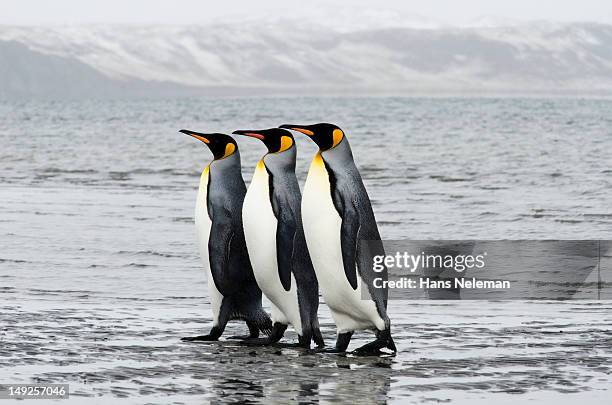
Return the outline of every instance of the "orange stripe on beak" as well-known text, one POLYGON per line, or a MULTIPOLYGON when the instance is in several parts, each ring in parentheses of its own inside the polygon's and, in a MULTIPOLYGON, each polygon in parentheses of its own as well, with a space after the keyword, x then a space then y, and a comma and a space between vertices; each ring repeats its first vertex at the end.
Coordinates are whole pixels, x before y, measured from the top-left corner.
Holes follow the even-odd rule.
POLYGON ((209 140, 206 138, 198 135, 192 134, 189 135, 207 144, 210 144, 210 140, 209 140))
POLYGON ((306 129, 294 127, 293 127, 289 129, 291 129, 302 133, 309 136, 313 136, 314 134, 314 132, 306 129))
POLYGON ((258 133, 251 132, 247 132, 242 134, 243 135, 255 138, 262 140, 264 140, 265 137, 262 135, 258 133))
POLYGON ((179 132, 190 136, 195 138, 207 144, 210 144, 210 140, 209 140, 202 135, 206 135, 205 134, 201 134, 196 132, 184 129, 180 129, 179 132))

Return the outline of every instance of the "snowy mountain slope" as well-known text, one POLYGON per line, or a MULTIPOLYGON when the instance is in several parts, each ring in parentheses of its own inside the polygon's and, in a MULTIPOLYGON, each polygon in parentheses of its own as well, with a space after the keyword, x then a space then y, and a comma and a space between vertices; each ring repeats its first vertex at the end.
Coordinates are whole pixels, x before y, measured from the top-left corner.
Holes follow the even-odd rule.
POLYGON ((205 26, 78 26, 56 27, 0 27, 0 41, 13 41, 27 47, 29 51, 65 58, 86 65, 113 81, 140 81, 153 85, 158 82, 167 82, 186 87, 241 90, 260 89, 270 92, 284 92, 298 89, 305 92, 404 93, 433 91, 438 92, 534 92, 587 92, 612 91, 612 26, 597 24, 530 23, 504 27, 435 28, 431 29, 399 28, 341 30, 301 21, 277 22, 249 22, 241 24, 220 24, 205 26))
POLYGON ((10 41, 0 41, 0 100, 10 99, 43 98, 61 99, 66 98, 111 98, 152 96, 189 95, 195 94, 191 89, 177 84, 161 82, 148 82, 136 79, 115 80, 106 76, 92 67, 73 58, 46 54, 31 50, 21 43, 10 41))

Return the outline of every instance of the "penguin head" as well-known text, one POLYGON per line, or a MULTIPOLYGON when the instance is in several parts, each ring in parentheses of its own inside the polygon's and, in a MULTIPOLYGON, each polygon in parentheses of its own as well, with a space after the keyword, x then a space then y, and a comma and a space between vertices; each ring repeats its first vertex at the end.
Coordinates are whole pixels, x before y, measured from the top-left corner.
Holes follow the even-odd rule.
POLYGON ((206 144, 213 154, 215 160, 223 159, 233 154, 237 151, 237 145, 235 141, 231 136, 220 133, 203 133, 182 129, 179 132, 189 135, 201 141, 206 144))
POLYGON ((319 147, 322 152, 336 147, 345 137, 344 133, 340 128, 335 125, 327 123, 319 123, 317 124, 309 125, 287 124, 282 125, 278 128, 283 128, 298 131, 310 137, 319 147))
POLYGON ((284 152, 292 148, 295 143, 292 134, 286 130, 278 128, 270 128, 272 129, 258 130, 237 130, 232 133, 236 134, 248 136, 256 138, 262 141, 267 148, 269 153, 279 153, 284 152))

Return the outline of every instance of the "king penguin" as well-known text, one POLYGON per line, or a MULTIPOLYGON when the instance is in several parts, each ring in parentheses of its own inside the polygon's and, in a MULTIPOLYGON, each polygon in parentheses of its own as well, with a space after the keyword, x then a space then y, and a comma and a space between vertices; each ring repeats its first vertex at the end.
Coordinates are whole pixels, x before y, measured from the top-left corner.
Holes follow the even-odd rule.
POLYGON ((246 340, 245 344, 269 344, 279 342, 289 324, 296 330, 300 347, 309 348, 312 339, 319 348, 324 346, 317 317, 319 298, 318 284, 304 236, 301 215, 301 194, 295 172, 296 162, 296 147, 292 134, 288 131, 277 128, 263 130, 236 130, 234 134, 246 135, 263 141, 268 150, 258 163, 244 201, 243 214, 245 237, 256 280, 266 297, 270 300, 273 329, 270 338, 246 340))
POLYGON ((330 310, 337 327, 338 334, 335 348, 324 350, 328 352, 345 352, 349 344, 354 331, 370 329, 376 331, 376 340, 357 349, 355 354, 377 354, 384 348, 397 352, 390 331, 390 320, 387 314, 387 290, 374 288, 373 280, 382 275, 373 271, 372 255, 384 255, 384 251, 369 197, 354 161, 347 137, 340 128, 331 124, 321 123, 312 125, 283 125, 279 127, 297 131, 306 135, 317 144, 319 150, 312 162, 308 173, 301 206, 306 240, 324 299, 330 310), (366 246, 362 241, 371 241, 366 246))
POLYGON ((186 130, 179 131, 205 143, 215 157, 205 168, 201 176, 196 204, 195 219, 200 255, 208 277, 208 286, 213 314, 213 327, 208 335, 182 338, 183 341, 217 341, 222 334, 228 321, 237 319, 245 320, 249 330, 249 335, 235 338, 257 338, 260 331, 270 333, 272 325, 271 319, 262 307, 262 293, 255 280, 248 254, 244 237, 241 211, 246 191, 246 187, 241 174, 240 155, 235 140, 228 135, 216 133, 207 134, 186 130))

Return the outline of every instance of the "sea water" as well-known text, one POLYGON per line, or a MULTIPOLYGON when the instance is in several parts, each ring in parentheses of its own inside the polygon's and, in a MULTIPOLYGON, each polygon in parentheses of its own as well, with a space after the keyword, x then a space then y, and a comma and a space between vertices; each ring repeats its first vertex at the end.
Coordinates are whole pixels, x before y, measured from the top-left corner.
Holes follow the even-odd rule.
MULTIPOLYGON (((230 342, 208 345, 180 343, 180 337, 208 332, 212 322, 204 272, 199 264, 193 221, 199 174, 212 156, 205 145, 176 131, 182 128, 211 133, 266 128, 284 124, 335 123, 345 130, 366 186, 384 239, 612 239, 612 101, 591 99, 431 98, 262 98, 0 103, 0 383, 70 383, 72 402, 123 403, 200 403, 235 400, 257 403, 316 402, 386 403, 417 402, 510 403, 528 399, 573 403, 581 398, 593 403, 610 400, 612 305, 609 301, 529 302, 503 301, 391 301, 388 307, 398 354, 395 358, 314 355, 287 348, 246 348, 230 342)), ((246 183, 266 148, 257 140, 238 138, 246 183)), ((298 133, 298 176, 302 184, 317 147, 298 133)), ((321 325, 328 346, 334 343, 335 329, 326 306, 320 306, 321 325)), ((370 332, 355 333, 351 349, 374 339, 370 332)), ((245 333, 243 323, 231 322, 226 335, 245 333)), ((295 341, 295 333, 288 332, 286 341, 295 341)))

